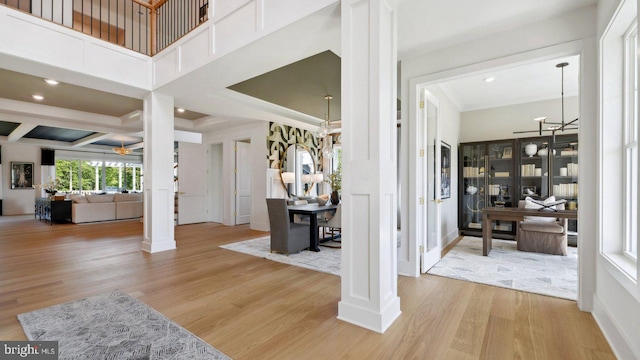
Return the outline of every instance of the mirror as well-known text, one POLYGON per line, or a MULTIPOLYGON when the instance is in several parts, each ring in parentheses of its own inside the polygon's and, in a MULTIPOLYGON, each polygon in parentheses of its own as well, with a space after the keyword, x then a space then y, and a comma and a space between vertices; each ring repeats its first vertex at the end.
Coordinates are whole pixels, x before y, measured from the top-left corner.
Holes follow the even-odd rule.
POLYGON ((315 160, 307 147, 300 144, 294 144, 287 147, 281 157, 280 166, 280 171, 281 181, 290 196, 314 196, 315 189, 314 187, 315 183, 318 178, 315 174, 316 165, 315 160))

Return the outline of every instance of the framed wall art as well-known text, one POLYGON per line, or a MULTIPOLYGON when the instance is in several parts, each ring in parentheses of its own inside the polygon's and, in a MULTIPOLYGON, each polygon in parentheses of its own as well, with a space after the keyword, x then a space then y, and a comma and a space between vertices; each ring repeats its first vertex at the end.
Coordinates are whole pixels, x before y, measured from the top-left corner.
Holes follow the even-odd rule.
POLYGON ((33 189, 33 178, 34 162, 11 162, 11 189, 33 189))
POLYGON ((443 141, 441 144, 441 199, 450 198, 451 194, 451 146, 443 141))

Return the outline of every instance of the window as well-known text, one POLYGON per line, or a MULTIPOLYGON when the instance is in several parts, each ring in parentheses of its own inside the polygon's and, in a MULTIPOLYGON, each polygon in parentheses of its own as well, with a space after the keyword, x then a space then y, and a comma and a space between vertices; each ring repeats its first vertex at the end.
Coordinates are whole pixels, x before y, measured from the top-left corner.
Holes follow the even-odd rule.
POLYGON ((122 162, 114 162, 94 160, 80 160, 56 159, 56 178, 60 179, 63 185, 60 191, 72 193, 99 192, 106 192, 111 193, 125 191, 142 191, 142 165, 122 162))
POLYGON ((624 228, 625 229, 623 251, 624 255, 630 257, 632 260, 637 261, 637 228, 638 214, 637 210, 638 198, 638 71, 638 67, 636 57, 638 53, 637 38, 637 21, 634 22, 625 35, 625 99, 626 107, 624 117, 625 142, 624 157, 624 179, 625 183, 624 206, 625 221, 624 228))
POLYGON ((600 178, 599 197, 600 201, 599 220, 600 224, 599 241, 600 255, 605 260, 603 264, 608 273, 614 278, 631 294, 640 301, 640 269, 638 265, 638 188, 638 75, 637 2, 633 0, 621 0, 602 36, 600 45, 600 101, 601 115, 599 127, 600 139, 600 155, 599 164, 600 178))

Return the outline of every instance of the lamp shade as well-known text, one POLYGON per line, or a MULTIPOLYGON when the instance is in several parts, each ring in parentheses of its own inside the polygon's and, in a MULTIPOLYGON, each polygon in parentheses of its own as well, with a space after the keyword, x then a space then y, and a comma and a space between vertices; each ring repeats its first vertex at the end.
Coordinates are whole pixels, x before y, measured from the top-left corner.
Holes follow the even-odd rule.
POLYGON ((312 175, 310 174, 303 174, 302 177, 302 182, 305 183, 311 183, 312 181, 312 175))
POLYGON ((319 183, 323 181, 324 179, 324 177, 322 173, 317 173, 312 175, 312 182, 315 183, 319 183))
POLYGON ((295 173, 291 172, 283 172, 282 175, 282 179, 284 183, 294 183, 295 181, 295 173))

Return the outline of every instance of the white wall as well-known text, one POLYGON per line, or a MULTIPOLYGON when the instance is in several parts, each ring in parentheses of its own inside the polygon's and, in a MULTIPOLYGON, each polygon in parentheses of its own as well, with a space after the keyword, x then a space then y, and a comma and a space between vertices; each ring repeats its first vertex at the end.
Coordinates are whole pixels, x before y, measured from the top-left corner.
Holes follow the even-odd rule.
POLYGON ((223 163, 223 150, 222 144, 215 144, 210 146, 209 156, 210 160, 209 175, 209 193, 210 197, 209 202, 210 206, 209 217, 208 221, 222 223, 223 221, 224 198, 223 163))
MULTIPOLYGON (((461 113, 461 125, 460 142, 466 142, 496 140, 538 136, 538 133, 514 134, 513 131, 537 130, 539 124, 532 119, 541 116, 547 116, 549 121, 560 121, 561 111, 561 99, 556 99, 499 107, 465 112, 461 113)), ((568 97, 564 99, 565 111, 565 121, 571 121, 579 116, 579 97, 568 97)), ((577 133, 577 131, 566 131, 562 134, 577 133)), ((542 135, 551 135, 548 131, 542 135)))
POLYGON ((461 128, 461 115, 455 105, 446 95, 438 85, 428 86, 427 90, 439 100, 440 120, 440 134, 441 140, 451 146, 451 197, 442 201, 444 201, 441 205, 441 214, 442 218, 441 225, 442 246, 444 247, 450 243, 457 237, 459 232, 458 225, 458 146, 461 128))
POLYGON ((2 169, 0 181, 2 189, 3 211, 3 215, 12 215, 33 214, 34 210, 35 198, 40 196, 40 192, 35 189, 28 189, 12 190, 10 178, 11 176, 11 170, 10 166, 12 161, 25 162, 34 162, 34 168, 33 183, 37 184, 41 183, 40 147, 18 144, 10 144, 2 144, 2 169))
POLYGON ((203 134, 203 144, 220 144, 222 148, 222 168, 223 198, 222 221, 224 225, 235 225, 235 218, 233 214, 235 210, 235 197, 233 193, 235 186, 235 179, 234 168, 235 154, 233 149, 236 141, 250 139, 251 155, 250 159, 252 171, 252 199, 250 228, 256 230, 269 231, 269 222, 266 204, 266 174, 268 166, 267 155, 267 148, 268 122, 265 121, 214 132, 203 134))

